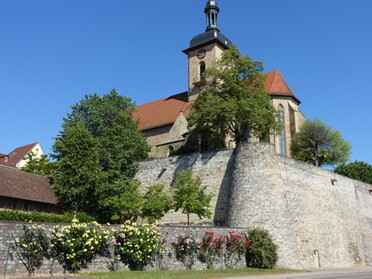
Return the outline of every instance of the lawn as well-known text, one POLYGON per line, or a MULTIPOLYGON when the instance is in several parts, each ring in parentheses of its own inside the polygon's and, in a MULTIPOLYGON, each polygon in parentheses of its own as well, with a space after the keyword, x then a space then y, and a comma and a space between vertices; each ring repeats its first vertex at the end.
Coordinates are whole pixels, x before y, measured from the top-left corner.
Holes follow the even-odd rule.
POLYGON ((172 271, 148 271, 144 272, 138 271, 131 271, 109 272, 102 272, 96 273, 84 274, 84 277, 88 276, 89 277, 106 279, 104 278, 115 279, 172 279, 203 279, 214 278, 235 277, 242 276, 265 275, 285 273, 301 272, 303 271, 288 269, 262 269, 242 268, 240 269, 230 269, 210 270, 172 271))

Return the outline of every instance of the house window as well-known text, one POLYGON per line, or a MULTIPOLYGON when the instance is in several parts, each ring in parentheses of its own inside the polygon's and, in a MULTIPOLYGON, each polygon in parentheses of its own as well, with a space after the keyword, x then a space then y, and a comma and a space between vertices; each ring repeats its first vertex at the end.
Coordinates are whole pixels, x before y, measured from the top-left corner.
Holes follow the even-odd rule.
POLYGON ((278 106, 279 116, 279 123, 280 123, 282 127, 280 131, 279 132, 278 138, 279 144, 279 153, 284 156, 286 155, 286 151, 285 132, 285 124, 284 109, 282 105, 280 105, 278 106))

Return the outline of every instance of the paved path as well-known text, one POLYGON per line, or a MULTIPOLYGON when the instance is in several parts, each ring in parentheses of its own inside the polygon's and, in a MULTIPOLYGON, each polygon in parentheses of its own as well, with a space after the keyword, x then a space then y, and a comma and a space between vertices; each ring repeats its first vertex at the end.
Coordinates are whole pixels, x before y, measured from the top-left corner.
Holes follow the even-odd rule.
POLYGON ((234 277, 228 277, 224 279, 298 279, 296 278, 303 279, 321 279, 325 278, 340 279, 372 279, 372 266, 370 267, 347 268, 343 269, 322 269, 312 270, 311 272, 299 273, 282 274, 272 275, 254 276, 234 277))

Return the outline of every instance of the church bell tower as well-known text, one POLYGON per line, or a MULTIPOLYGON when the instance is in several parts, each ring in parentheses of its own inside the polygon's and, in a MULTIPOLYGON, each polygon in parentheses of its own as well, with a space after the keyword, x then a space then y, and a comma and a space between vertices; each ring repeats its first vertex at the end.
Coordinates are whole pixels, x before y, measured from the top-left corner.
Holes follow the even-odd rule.
POLYGON ((223 52, 231 47, 232 42, 221 33, 218 26, 218 15, 220 10, 216 0, 208 0, 204 11, 206 15, 206 31, 194 37, 190 42, 190 47, 183 51, 188 57, 188 102, 194 102, 197 96, 201 91, 205 85, 205 81, 203 78, 203 73, 208 67, 212 66, 214 62, 220 58, 223 52))

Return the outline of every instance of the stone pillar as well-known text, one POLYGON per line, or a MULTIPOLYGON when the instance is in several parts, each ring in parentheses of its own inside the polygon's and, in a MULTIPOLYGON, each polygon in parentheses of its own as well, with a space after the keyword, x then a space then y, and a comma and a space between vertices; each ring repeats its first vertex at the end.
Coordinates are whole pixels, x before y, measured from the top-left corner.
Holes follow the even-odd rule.
POLYGON ((275 153, 274 145, 267 143, 246 143, 240 145, 236 151, 235 163, 233 172, 229 204, 230 208, 227 218, 227 226, 234 227, 260 228, 268 230, 274 241, 278 246, 278 250, 279 258, 278 265, 283 267, 296 268, 302 268, 300 255, 291 217, 287 209, 286 196, 281 175, 280 166, 280 156, 275 153))

